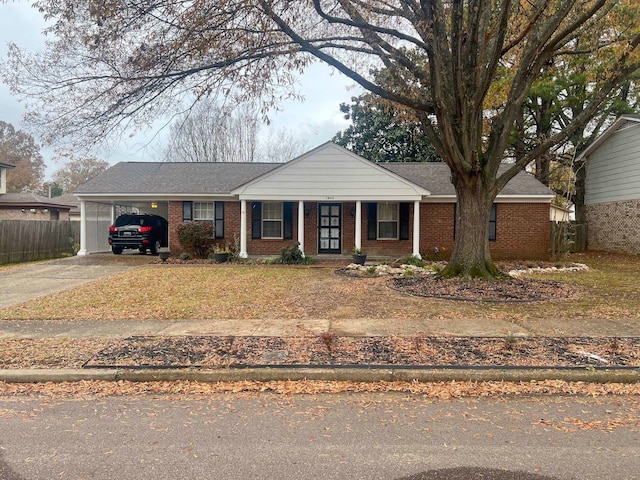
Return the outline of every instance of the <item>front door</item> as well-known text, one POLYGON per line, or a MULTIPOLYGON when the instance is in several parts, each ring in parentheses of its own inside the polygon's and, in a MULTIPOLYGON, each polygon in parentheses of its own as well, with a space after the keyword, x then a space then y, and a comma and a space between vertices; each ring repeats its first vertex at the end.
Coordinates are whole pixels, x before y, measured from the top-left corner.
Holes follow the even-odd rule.
POLYGON ((341 237, 342 215, 342 205, 335 203, 320 203, 318 206, 319 210, 318 219, 318 229, 319 233, 318 238, 319 243, 318 248, 318 253, 341 254, 341 237))

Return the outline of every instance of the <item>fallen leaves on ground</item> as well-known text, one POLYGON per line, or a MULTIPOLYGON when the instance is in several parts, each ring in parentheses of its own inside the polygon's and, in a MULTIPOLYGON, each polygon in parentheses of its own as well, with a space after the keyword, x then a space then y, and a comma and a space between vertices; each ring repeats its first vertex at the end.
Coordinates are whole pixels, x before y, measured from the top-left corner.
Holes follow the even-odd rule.
POLYGON ((87 360, 91 358, 97 352, 107 347, 113 340, 111 339, 85 338, 79 339, 65 338, 30 339, 0 339, 0 368, 7 369, 34 368, 81 368, 87 360))
POLYGON ((508 337, 412 336, 343 337, 327 333, 312 337, 299 337, 173 336, 169 337, 135 336, 115 341, 88 360, 86 367, 128 367, 185 368, 189 367, 218 368, 237 366, 351 366, 440 366, 529 367, 582 367, 595 366, 618 367, 640 366, 640 338, 540 337, 508 337))
MULTIPOLYGON (((568 288, 581 293, 570 298, 548 300, 532 303, 512 303, 462 302, 439 298, 415 297, 387 287, 388 278, 354 278, 335 274, 336 266, 300 267, 260 265, 172 264, 141 265, 127 272, 5 309, 0 310, 0 320, 115 320, 158 319, 181 320, 280 318, 285 319, 342 319, 383 318, 392 321, 408 318, 421 319, 458 319, 487 318, 512 321, 554 318, 559 320, 640 318, 640 284, 636 281, 640 268, 640 256, 574 254, 567 259, 589 265, 590 271, 531 275, 529 280, 558 282, 560 290, 568 288)), ((554 291, 548 291, 548 296, 556 298, 554 291)))
POLYGON ((373 383, 330 381, 278 381, 262 382, 254 381, 203 383, 182 381, 176 382, 131 382, 123 381, 113 382, 91 381, 31 384, 10 383, 0 382, 0 397, 14 397, 24 395, 41 395, 50 398, 84 397, 88 398, 130 395, 207 395, 223 393, 244 394, 254 395, 266 392, 283 395, 338 393, 379 392, 385 393, 398 392, 419 395, 425 398, 446 399, 473 397, 537 395, 581 395, 595 397, 606 395, 614 395, 635 397, 640 395, 640 384, 627 384, 615 383, 599 384, 548 380, 525 382, 436 382, 430 383, 408 382, 377 382, 373 383))
POLYGON ((155 368, 226 368, 236 366, 290 366, 303 365, 336 366, 344 365, 403 366, 565 367, 640 367, 640 337, 617 338, 565 337, 494 337, 426 336, 346 337, 329 334, 308 337, 175 336, 135 336, 122 339, 91 338, 9 339, 0 340, 0 368, 10 369, 31 368, 108 368, 146 367, 155 368))
POLYGON ((391 287, 401 292, 416 296, 455 300, 490 302, 536 302, 571 298, 578 293, 578 289, 568 284, 560 282, 526 279, 483 280, 476 279, 464 281, 456 278, 444 279, 431 275, 429 276, 399 277, 390 279, 389 283, 391 287))

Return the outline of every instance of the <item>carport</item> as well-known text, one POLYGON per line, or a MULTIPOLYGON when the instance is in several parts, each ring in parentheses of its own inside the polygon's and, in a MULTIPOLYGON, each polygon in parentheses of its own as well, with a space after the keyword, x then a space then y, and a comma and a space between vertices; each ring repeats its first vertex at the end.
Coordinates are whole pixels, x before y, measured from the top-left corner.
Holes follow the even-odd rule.
POLYGON ((152 214, 159 215, 168 220, 168 201, 163 201, 152 198, 141 198, 141 196, 113 195, 94 195, 81 193, 76 195, 80 203, 80 249, 77 255, 88 255, 92 253, 109 252, 110 248, 108 241, 108 230, 118 216, 127 213, 152 214))

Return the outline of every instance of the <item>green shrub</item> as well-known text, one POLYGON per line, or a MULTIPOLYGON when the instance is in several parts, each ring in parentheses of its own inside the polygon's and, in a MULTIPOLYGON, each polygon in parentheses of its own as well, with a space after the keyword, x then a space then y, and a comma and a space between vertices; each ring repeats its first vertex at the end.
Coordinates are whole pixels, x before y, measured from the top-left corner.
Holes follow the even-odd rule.
POLYGON ((213 243, 213 226, 211 222, 184 222, 177 227, 177 233, 180 243, 185 251, 198 258, 206 258, 213 243))
POLYGON ((307 256, 303 256, 303 255, 299 248, 300 243, 296 242, 289 246, 282 249, 281 252, 280 257, 274 260, 273 263, 282 264, 310 264, 314 263, 313 259, 307 256))
POLYGON ((180 259, 184 261, 187 261, 192 259, 192 258, 191 254, 185 252, 180 255, 180 259))
POLYGON ((422 268, 425 266, 425 262, 419 258, 415 256, 412 255, 402 260, 401 264, 411 265, 422 268))

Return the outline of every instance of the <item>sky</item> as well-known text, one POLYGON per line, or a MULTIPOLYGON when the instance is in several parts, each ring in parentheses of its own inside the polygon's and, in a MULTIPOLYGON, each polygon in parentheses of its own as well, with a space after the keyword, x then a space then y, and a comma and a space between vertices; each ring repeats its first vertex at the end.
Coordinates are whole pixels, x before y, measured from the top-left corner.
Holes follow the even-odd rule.
MULTIPOLYGON (((340 103, 350 103, 351 96, 358 96, 361 90, 354 88, 353 81, 338 73, 333 74, 330 67, 320 64, 314 64, 299 78, 299 93, 304 97, 304 101, 288 101, 282 103, 280 111, 269 115, 272 122, 268 128, 276 130, 284 128, 305 141, 307 148, 311 149, 331 139, 337 132, 346 128, 348 124, 339 110, 340 103)), ((6 60, 7 42, 13 42, 30 51, 43 50, 45 37, 42 33, 45 23, 38 11, 32 8, 29 2, 19 0, 14 2, 0 3, 0 60, 6 60)), ((120 139, 116 147, 91 152, 99 158, 114 164, 120 161, 157 161, 166 140, 167 129, 159 132, 151 131, 120 139)), ((0 120, 12 124, 15 128, 31 133, 22 121, 23 107, 4 84, 0 81, 0 120)), ((46 164, 45 180, 50 180, 52 174, 63 165, 55 162, 53 147, 40 148, 46 164)), ((266 126, 262 131, 266 135, 268 131, 266 126)))

